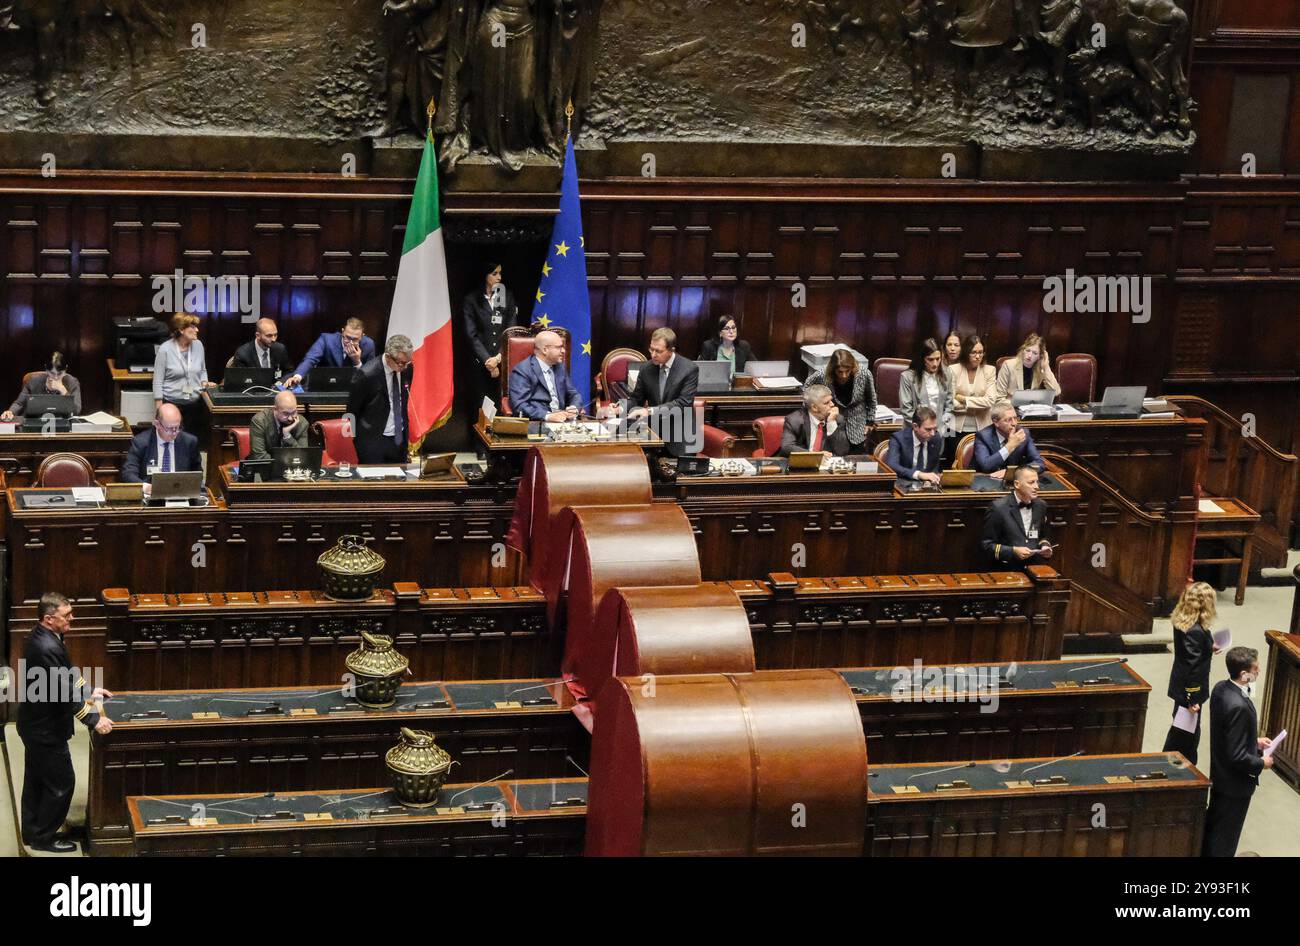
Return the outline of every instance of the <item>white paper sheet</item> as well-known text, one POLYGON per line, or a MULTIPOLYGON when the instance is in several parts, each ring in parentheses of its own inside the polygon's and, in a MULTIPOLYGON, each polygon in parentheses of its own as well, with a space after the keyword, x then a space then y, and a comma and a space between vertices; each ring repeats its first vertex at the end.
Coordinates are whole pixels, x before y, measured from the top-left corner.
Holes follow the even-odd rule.
POLYGON ((99 411, 94 413, 82 416, 82 418, 86 423, 100 425, 106 425, 113 428, 117 428, 122 426, 122 421, 110 413, 99 411))
POLYGON ((1197 726, 1198 714, 1191 712, 1187 707, 1179 707, 1176 712, 1173 722, 1173 726, 1183 731, 1190 733, 1195 733, 1197 726))
POLYGON ((1232 634, 1230 628, 1223 628, 1217 631, 1214 631, 1212 635, 1214 643, 1220 650, 1226 650, 1231 646, 1232 640, 1232 634))
POLYGON ((765 390, 799 388, 800 383, 796 378, 789 376, 782 377, 762 377, 754 379, 754 386, 759 389, 765 390))
POLYGON ((15 434, 17 431, 17 423, 0 423, 0 434, 15 434))
POLYGON ((395 466, 359 466, 356 468, 359 476, 364 479, 403 478, 405 475, 403 468, 395 466))
POLYGON ((102 487, 72 487, 71 489, 73 496, 75 502, 101 503, 105 501, 105 494, 102 487))
POLYGON ((875 414, 875 421, 878 423, 895 423, 901 421, 901 415, 900 415, 888 407, 883 405, 878 405, 875 414))
POLYGON ((1198 503, 1198 512, 1203 513, 1208 513, 1212 514, 1224 512, 1223 508, 1213 501, 1205 499, 1201 499, 1198 503))
POLYGON ((1264 749, 1262 753, 1263 757, 1267 758, 1271 757, 1287 736, 1287 730, 1283 730, 1272 738, 1270 746, 1264 749))
POLYGON ((488 424, 490 424, 497 414, 497 409, 490 397, 483 397, 482 410, 488 424))

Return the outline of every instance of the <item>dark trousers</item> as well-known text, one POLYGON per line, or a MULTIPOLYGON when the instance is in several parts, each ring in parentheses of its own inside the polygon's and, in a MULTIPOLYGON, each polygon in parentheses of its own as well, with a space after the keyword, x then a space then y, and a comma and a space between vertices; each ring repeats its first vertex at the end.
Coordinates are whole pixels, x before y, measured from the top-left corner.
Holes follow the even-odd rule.
POLYGON ((382 437, 376 438, 358 438, 355 442, 359 462, 363 464, 405 464, 408 459, 408 451, 406 445, 399 445, 392 438, 382 437))
POLYGON ((1202 857, 1231 857, 1235 856, 1251 798, 1228 796, 1215 790, 1212 785, 1206 818, 1202 857))
POLYGON ((30 845, 44 845, 53 841, 57 832, 63 824, 69 810, 75 786, 75 775, 68 743, 54 745, 35 743, 27 743, 25 739, 25 771, 21 802, 22 816, 21 832, 24 842, 30 845))
MULTIPOLYGON (((1201 730, 1201 719, 1202 713, 1197 713, 1196 732, 1190 733, 1171 725, 1161 751, 1179 751, 1193 765, 1197 765, 1198 757, 1198 752, 1201 730)), ((1175 716, 1178 708, 1175 704, 1175 716)))

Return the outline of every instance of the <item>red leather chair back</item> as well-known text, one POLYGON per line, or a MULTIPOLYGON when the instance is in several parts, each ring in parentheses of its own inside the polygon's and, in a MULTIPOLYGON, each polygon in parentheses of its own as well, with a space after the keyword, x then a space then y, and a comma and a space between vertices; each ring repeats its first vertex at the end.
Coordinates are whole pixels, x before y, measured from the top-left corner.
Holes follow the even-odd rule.
POLYGON ((702 433, 703 446, 700 452, 704 456, 721 459, 727 457, 730 450, 736 442, 735 437, 721 429, 704 423, 705 402, 697 397, 694 401, 694 409, 696 421, 702 433))
POLYGON ((348 428, 347 421, 343 418, 334 418, 315 422, 312 426, 312 432, 323 447, 322 465, 332 465, 342 462, 355 464, 359 462, 352 433, 348 428))
POLYGON ((899 390, 902 373, 910 366, 910 360, 901 358, 883 357, 877 359, 873 364, 873 378, 879 403, 895 410, 899 410, 899 390))
MULTIPOLYGON (((514 326, 506 329, 501 338, 501 349, 503 356, 499 376, 501 412, 507 415, 512 413, 509 403, 509 376, 513 368, 533 354, 535 350, 534 336, 544 329, 535 323, 532 328, 514 326)), ((564 339, 565 349, 564 365, 567 372, 571 364, 571 342, 568 330, 560 327, 551 327, 550 331, 556 332, 564 339)))
POLYGON ((601 396, 606 403, 616 400, 628 389, 628 372, 631 365, 649 361, 648 356, 629 348, 617 348, 608 353, 603 360, 598 382, 598 386, 601 396))
POLYGON ((754 433, 760 444, 760 448, 752 452, 752 457, 757 458, 776 456, 780 449, 782 435, 784 423, 784 416, 765 416, 756 419, 753 423, 754 433))
POLYGON ((1094 356, 1084 353, 1064 353, 1057 357, 1055 373, 1061 386, 1060 401, 1066 403, 1085 403, 1095 401, 1095 393, 1097 370, 1097 362, 1094 356))
POLYGON ((35 487, 58 488, 86 487, 95 485, 93 466, 84 458, 74 453, 59 452, 47 456, 40 464, 36 472, 35 487))
POLYGON ((238 459, 241 461, 247 457, 251 449, 250 442, 250 427, 235 427, 230 429, 236 446, 238 459))

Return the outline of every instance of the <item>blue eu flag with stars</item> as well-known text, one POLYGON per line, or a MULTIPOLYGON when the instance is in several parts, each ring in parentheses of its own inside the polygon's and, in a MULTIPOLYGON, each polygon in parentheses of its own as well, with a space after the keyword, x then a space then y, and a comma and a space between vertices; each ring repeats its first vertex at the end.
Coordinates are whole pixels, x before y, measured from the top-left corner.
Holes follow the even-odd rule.
POLYGON ((533 320, 548 328, 563 327, 570 333, 570 379, 586 405, 590 402, 592 339, 590 305, 575 153, 571 136, 566 149, 559 214, 555 221, 533 312, 533 320))

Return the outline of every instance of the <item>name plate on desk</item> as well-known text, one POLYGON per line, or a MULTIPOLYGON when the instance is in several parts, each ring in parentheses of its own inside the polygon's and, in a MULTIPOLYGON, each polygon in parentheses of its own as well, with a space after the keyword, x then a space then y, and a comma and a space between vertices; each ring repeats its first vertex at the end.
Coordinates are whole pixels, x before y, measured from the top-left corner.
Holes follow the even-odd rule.
POLYGON ((100 434, 112 432, 113 428, 107 424, 85 423, 79 423, 75 422, 71 424, 71 432, 82 434, 100 434))
POLYGON ((190 502, 186 499, 168 499, 164 501, 164 508, 170 509, 175 508, 186 509, 190 508, 190 502))
POLYGON ((18 432, 18 423, 0 423, 0 435, 10 434, 14 434, 18 432))

